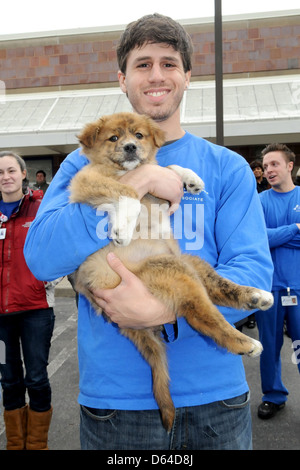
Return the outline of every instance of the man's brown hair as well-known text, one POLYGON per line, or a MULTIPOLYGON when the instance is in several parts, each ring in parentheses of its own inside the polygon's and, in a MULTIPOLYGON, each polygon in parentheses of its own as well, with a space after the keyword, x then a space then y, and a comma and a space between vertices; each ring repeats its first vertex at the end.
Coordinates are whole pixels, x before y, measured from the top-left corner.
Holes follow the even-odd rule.
POLYGON ((155 13, 153 14, 144 16, 138 20, 130 23, 121 36, 117 48, 117 58, 120 71, 124 74, 126 73, 127 58, 132 49, 139 48, 148 43, 163 43, 173 47, 177 51, 181 54, 184 70, 186 72, 192 70, 192 58, 193 48, 191 39, 189 35, 180 24, 169 17, 155 13))
POLYGON ((287 163, 291 161, 291 162, 295 163, 295 158, 296 160, 295 154, 284 144, 276 143, 272 143, 274 144, 269 144, 262 152, 261 154, 263 158, 269 152, 279 151, 283 153, 287 162, 287 163))

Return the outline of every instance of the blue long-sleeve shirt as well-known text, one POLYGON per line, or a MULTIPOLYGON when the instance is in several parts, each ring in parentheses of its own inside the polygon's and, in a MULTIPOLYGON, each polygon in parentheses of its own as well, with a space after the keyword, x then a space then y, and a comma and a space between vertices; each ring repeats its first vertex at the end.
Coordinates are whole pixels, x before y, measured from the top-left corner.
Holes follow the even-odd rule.
MULTIPOLYGON (((205 181, 205 191, 199 195, 184 194, 180 207, 172 218, 174 233, 183 251, 201 256, 213 266, 222 275, 238 283, 270 290, 273 268, 269 251, 265 223, 254 176, 246 161, 241 156, 187 133, 180 140, 160 149, 157 158, 160 165, 176 164, 193 169, 205 181)), ((151 369, 132 343, 120 334, 117 326, 96 315, 92 307, 84 297, 80 295, 78 325, 78 346, 80 381, 79 403, 95 408, 122 409, 152 409, 157 407, 152 391, 151 369)), ((77 149, 66 158, 52 182, 43 200, 39 213, 30 228, 25 247, 25 254, 28 265, 38 278, 51 280, 74 271, 88 255, 105 245, 109 241, 97 235, 97 226, 103 219, 95 210, 84 204, 69 204, 67 188, 71 179, 79 169, 89 162, 77 149)), ((192 329, 183 318, 178 318, 178 335, 170 334, 167 344, 171 394, 176 407, 199 405, 240 395, 248 390, 242 359, 217 346, 213 341, 192 329)), ((243 312, 228 308, 219 308, 231 324, 247 316, 249 312, 243 312)))
POLYGON ((271 253, 274 265, 274 273, 272 290, 280 290, 288 288, 295 289, 300 289, 300 231, 296 223, 300 223, 300 187, 296 186, 292 191, 282 193, 271 189, 260 194, 260 196, 264 212, 267 227, 267 231, 271 253))

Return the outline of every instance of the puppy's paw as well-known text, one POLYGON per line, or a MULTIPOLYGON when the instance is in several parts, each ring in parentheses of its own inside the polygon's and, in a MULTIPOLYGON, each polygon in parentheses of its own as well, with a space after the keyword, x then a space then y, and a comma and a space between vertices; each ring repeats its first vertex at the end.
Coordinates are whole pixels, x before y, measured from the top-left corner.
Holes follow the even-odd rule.
POLYGON ((262 353, 263 349, 262 344, 258 341, 252 338, 251 337, 252 347, 248 353, 246 354, 250 357, 254 357, 258 356, 262 353))
POLYGON ((273 295, 269 292, 263 290, 255 289, 251 296, 250 300, 247 305, 247 308, 251 310, 256 308, 262 310, 267 310, 273 305, 274 301, 273 295))
POLYGON ((169 168, 176 172, 181 178, 184 185, 184 186, 189 193, 194 194, 198 194, 202 191, 204 190, 205 185, 202 179, 193 171, 187 168, 184 168, 177 165, 171 165, 169 168))
POLYGON ((111 224, 110 237, 116 246, 127 246, 131 242, 133 235, 141 209, 141 205, 139 200, 127 197, 120 197, 114 216, 110 219, 111 224))
POLYGON ((187 191, 192 194, 197 194, 201 193, 204 189, 205 185, 202 179, 195 173, 192 170, 186 169, 185 170, 183 179, 184 185, 187 191))

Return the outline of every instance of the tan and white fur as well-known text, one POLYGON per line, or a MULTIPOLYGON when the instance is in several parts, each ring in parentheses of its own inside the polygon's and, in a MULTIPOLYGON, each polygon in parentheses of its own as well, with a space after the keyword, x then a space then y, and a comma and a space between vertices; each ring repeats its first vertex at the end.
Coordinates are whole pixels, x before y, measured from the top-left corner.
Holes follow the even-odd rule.
MULTIPOLYGON (((101 118, 97 121, 86 126, 78 137, 84 153, 91 162, 77 173, 70 183, 70 202, 75 203, 85 203, 108 212, 110 223, 110 233, 111 243, 88 257, 76 272, 76 290, 88 298, 99 315, 103 313, 95 303, 91 291, 97 288, 115 288, 120 282, 120 278, 109 266, 106 259, 107 254, 112 251, 119 257, 126 267, 142 280, 152 294, 158 298, 179 317, 184 317, 189 324, 201 334, 209 336, 220 346, 235 354, 245 354, 249 356, 255 356, 261 353, 262 347, 259 342, 243 334, 228 323, 214 304, 247 310, 256 309, 266 310, 273 304, 273 298, 270 293, 251 287, 238 285, 219 276, 211 266, 197 256, 181 253, 178 245, 171 234, 167 202, 147 194, 140 202, 137 193, 132 187, 119 182, 123 174, 143 164, 157 164, 155 157, 157 149, 164 144, 164 135, 157 124, 147 117, 131 113, 120 113, 101 118), (154 231, 159 235, 151 239, 153 215, 150 211, 159 209, 159 221, 154 231), (146 226, 148 231, 148 236, 138 230, 136 226, 146 226)), ((161 327, 141 329, 120 329, 121 333, 131 340, 151 367, 153 380, 153 390, 155 398, 161 411, 163 423, 168 432, 172 428, 175 412, 174 405, 170 395, 168 368, 164 341, 161 334, 161 327)), ((193 171, 174 165, 169 167, 180 175, 188 192, 198 194, 204 189, 204 183, 193 171)))

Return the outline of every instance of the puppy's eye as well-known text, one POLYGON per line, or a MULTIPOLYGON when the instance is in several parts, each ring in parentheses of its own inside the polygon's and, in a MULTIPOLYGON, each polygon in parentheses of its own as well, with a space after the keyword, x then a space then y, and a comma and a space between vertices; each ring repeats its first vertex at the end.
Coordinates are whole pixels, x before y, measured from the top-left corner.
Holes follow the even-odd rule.
POLYGON ((138 133, 135 134, 136 138, 140 140, 143 139, 143 135, 142 134, 138 132, 138 133))
POLYGON ((118 140, 118 136, 114 135, 112 136, 108 139, 108 140, 112 142, 116 142, 118 140))

